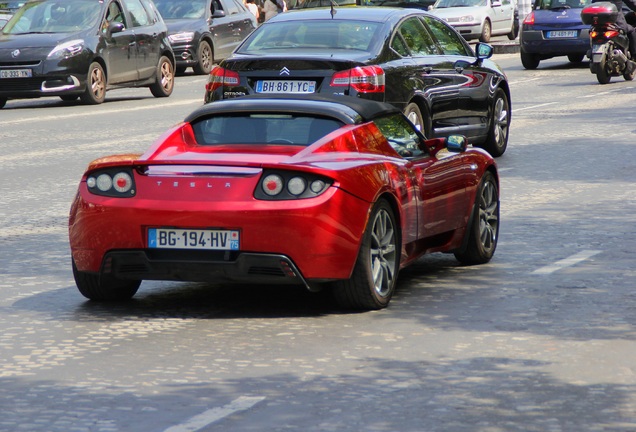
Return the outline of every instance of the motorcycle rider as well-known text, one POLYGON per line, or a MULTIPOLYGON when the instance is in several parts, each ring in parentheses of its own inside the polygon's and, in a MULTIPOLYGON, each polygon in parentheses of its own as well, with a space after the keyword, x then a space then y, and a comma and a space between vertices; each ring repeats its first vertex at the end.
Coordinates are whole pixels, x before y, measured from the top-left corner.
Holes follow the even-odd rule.
MULTIPOLYGON (((616 6, 618 10, 616 25, 626 33, 629 43, 629 51, 632 59, 636 59, 636 28, 628 23, 623 12, 624 5, 631 10, 630 14, 632 19, 635 11, 636 13, 636 0, 592 0, 592 4, 601 1, 608 1, 616 6)), ((636 63, 630 59, 626 65, 628 74, 633 74, 636 70, 636 63)), ((634 22, 631 18, 630 22, 634 22)))

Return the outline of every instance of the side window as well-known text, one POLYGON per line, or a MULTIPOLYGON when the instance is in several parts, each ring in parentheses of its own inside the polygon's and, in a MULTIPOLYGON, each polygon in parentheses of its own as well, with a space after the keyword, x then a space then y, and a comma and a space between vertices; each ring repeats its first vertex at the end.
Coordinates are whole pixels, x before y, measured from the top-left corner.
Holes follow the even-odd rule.
POLYGON ((416 18, 409 18, 401 25, 398 31, 401 35, 407 45, 413 56, 433 55, 438 53, 434 41, 420 20, 416 18))
POLYGON ((472 56, 472 55, 464 43, 463 38, 459 35, 451 28, 440 21, 432 17, 427 16, 422 18, 437 40, 442 50, 444 55, 453 55, 472 56))
POLYGON ((411 54, 410 53, 405 42, 401 36, 399 35, 401 34, 395 34, 393 39, 391 43, 391 48, 398 54, 403 57, 407 57, 411 54))
POLYGON ((413 126, 402 114, 393 114, 388 116, 374 120, 375 124, 398 154, 403 157, 415 157, 425 154, 419 147, 420 138, 413 126))
POLYGON ((149 25, 151 21, 149 16, 142 4, 140 0, 123 0, 123 2, 130 13, 132 25, 133 27, 137 27, 149 25))
POLYGON ((232 4, 230 8, 229 6, 230 12, 230 14, 238 13, 247 11, 247 10, 244 4, 240 1, 235 0, 231 0, 232 4))
POLYGON ((102 25, 102 32, 105 32, 108 27, 110 23, 120 23, 126 25, 124 16, 123 11, 120 5, 116 2, 112 2, 109 6, 106 16, 102 25))

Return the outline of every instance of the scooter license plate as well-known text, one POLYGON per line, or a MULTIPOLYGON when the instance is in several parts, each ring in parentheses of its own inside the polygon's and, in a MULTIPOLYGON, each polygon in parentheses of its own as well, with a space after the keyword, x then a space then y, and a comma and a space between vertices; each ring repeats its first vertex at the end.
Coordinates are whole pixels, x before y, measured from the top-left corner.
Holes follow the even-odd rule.
POLYGON ((593 45, 591 50, 592 54, 592 62, 596 63, 600 62, 604 53, 604 45, 593 45))

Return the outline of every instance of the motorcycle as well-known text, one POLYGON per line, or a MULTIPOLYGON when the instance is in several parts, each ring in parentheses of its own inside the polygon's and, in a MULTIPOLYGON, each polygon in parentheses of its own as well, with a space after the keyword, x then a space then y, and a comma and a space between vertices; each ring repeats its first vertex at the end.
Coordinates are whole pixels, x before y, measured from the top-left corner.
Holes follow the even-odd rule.
MULTIPOLYGON (((610 2, 596 2, 582 9, 581 16, 582 22, 591 26, 589 33, 590 37, 591 48, 587 55, 590 60, 590 71, 596 75, 599 84, 608 84, 613 77, 622 75, 624 79, 630 81, 636 77, 636 70, 633 63, 629 65, 633 58, 629 50, 629 40, 627 35, 616 23, 618 14, 623 12, 610 2)), ((629 16, 630 20, 634 18, 629 16)))

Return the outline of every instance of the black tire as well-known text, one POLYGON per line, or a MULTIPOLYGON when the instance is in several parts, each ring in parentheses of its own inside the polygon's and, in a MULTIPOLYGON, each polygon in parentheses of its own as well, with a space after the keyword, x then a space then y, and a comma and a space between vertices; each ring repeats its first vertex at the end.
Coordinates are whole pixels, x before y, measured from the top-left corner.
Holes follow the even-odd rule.
POLYGON ((174 70, 174 66, 171 60, 167 56, 162 56, 157 66, 156 77, 156 81, 150 86, 150 90, 153 96, 158 97, 169 97, 173 91, 175 78, 174 70))
POLYGON ((494 157, 500 157, 506 151, 508 142, 511 111, 508 97, 503 89, 498 88, 495 94, 494 100, 491 112, 490 124, 487 138, 485 142, 478 146, 485 150, 494 157))
POLYGON ((209 43, 205 41, 201 41, 198 48, 197 53, 197 58, 198 62, 193 67, 193 72, 198 75, 208 75, 210 72, 214 63, 214 58, 212 49, 209 43))
POLYGON ((399 266, 401 248, 400 244, 399 229, 391 206, 385 200, 379 200, 371 212, 368 224, 365 230, 357 260, 351 278, 345 281, 340 281, 334 284, 333 291, 337 304, 346 309, 369 310, 376 310, 384 308, 388 305, 395 290, 399 266))
POLYGON ((492 30, 490 21, 486 18, 483 25, 481 34, 478 41, 486 43, 490 42, 491 36, 491 32, 492 30))
POLYGON ((465 250, 456 252, 454 254, 457 260, 466 265, 482 264, 490 261, 496 249, 498 239, 499 227, 499 215, 500 211, 499 192, 495 178, 491 172, 487 171, 484 175, 478 188, 470 224, 467 228, 468 239, 465 250))
POLYGON ((141 281, 135 280, 124 280, 118 279, 108 276, 101 276, 97 274, 82 272, 78 271, 73 259, 72 266, 73 274, 77 288, 83 296, 91 300, 98 301, 121 301, 128 300, 134 296, 139 288, 141 281))
POLYGON ((60 98, 62 101, 69 102, 75 101, 80 96, 76 95, 64 95, 60 96, 60 98))
POLYGON ((585 54, 571 54, 567 55, 569 61, 573 63, 578 63, 582 62, 585 56, 585 54))
POLYGON ((518 17, 514 17, 512 26, 511 31, 507 34, 507 38, 510 40, 515 40, 517 37, 519 33, 519 22, 518 17))
POLYGON ((5 106, 8 99, 6 98, 0 98, 0 109, 1 109, 5 106))
POLYGON ((102 67, 99 63, 93 62, 89 67, 86 84, 86 88, 83 94, 80 95, 81 101, 86 104, 93 105, 104 103, 106 91, 106 76, 102 67))
MULTIPOLYGON (((636 65, 632 65, 632 67, 631 68, 628 66, 623 74, 624 79, 627 81, 633 81, 636 76, 636 65), (631 73, 630 70, 630 68, 631 69, 631 73)), ((632 61, 630 60, 629 60, 630 62, 632 61)))
POLYGON ((609 83, 611 79, 611 75, 607 72, 605 59, 603 61, 599 63, 597 67, 596 72, 597 81, 601 84, 607 84, 609 83))
POLYGON ((520 54, 522 65, 523 65, 525 69, 532 70, 537 69, 540 63, 540 59, 538 55, 526 53, 523 51, 521 51, 520 54))
POLYGON ((404 115, 415 125, 426 138, 431 138, 432 128, 429 115, 425 115, 427 112, 422 113, 422 111, 417 103, 412 102, 407 105, 404 111, 404 115))

